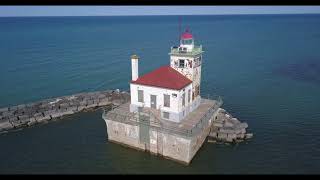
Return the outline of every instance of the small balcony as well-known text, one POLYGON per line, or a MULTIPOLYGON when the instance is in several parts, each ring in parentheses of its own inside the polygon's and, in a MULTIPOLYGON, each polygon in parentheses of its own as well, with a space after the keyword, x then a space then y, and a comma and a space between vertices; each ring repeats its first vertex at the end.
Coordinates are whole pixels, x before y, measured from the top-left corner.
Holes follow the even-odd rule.
POLYGON ((171 47, 171 51, 170 51, 169 55, 187 56, 193 56, 203 53, 201 52, 205 52, 202 49, 202 45, 198 46, 194 46, 193 50, 192 51, 188 51, 181 49, 178 48, 180 47, 171 47))

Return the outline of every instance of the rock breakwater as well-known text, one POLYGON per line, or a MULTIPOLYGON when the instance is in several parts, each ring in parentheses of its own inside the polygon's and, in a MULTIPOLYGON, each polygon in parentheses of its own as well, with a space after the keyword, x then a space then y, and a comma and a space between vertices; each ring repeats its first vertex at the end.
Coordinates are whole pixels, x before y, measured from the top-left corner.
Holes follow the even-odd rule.
POLYGON ((209 136, 209 138, 219 141, 231 143, 236 142, 242 141, 253 137, 253 133, 247 133, 246 128, 248 128, 248 124, 245 122, 241 122, 236 118, 235 118, 225 110, 221 108, 219 108, 217 114, 217 115, 212 124, 211 129, 209 136))
POLYGON ((128 102, 130 99, 130 94, 127 92, 121 92, 118 90, 106 90, 108 91, 103 91, 83 93, 60 97, 43 100, 27 104, 23 104, 15 106, 0 108, 0 132, 7 132, 8 130, 26 127, 31 126, 35 124, 48 122, 54 119, 73 114, 79 112, 89 110, 100 107, 107 106, 112 104, 117 105, 128 102))

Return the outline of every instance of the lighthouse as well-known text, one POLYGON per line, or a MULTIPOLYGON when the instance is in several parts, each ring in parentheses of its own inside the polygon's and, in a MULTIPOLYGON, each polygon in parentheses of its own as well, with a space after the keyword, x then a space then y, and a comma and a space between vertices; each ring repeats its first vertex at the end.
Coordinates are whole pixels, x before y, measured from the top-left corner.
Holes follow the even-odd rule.
POLYGON ((131 65, 130 96, 130 101, 102 114, 107 126, 108 140, 128 146, 151 152, 180 162, 189 164, 190 162, 204 142, 210 131, 211 123, 216 117, 219 108, 223 101, 201 98, 200 93, 201 77, 202 55, 203 54, 202 47, 196 44, 193 34, 187 29, 180 36, 179 45, 171 48, 169 53, 168 64, 160 67, 144 74, 139 74, 139 61, 145 61, 136 55, 131 56, 131 65))
POLYGON ((194 100, 201 97, 200 96, 201 73, 202 57, 202 46, 195 46, 194 41, 193 35, 190 33, 188 29, 181 35, 180 40, 180 45, 177 47, 173 47, 171 48, 171 52, 169 53, 170 57, 170 66, 185 76, 189 79, 192 80, 192 100, 194 100))
POLYGON ((181 36, 180 45, 175 48, 171 48, 170 57, 170 65, 163 66, 139 77, 137 76, 138 68, 138 57, 135 55, 131 57, 132 61, 132 80, 130 83, 130 91, 131 97, 130 112, 137 112, 141 108, 151 108, 160 113, 162 119, 175 122, 180 122, 191 112, 199 106, 201 99, 200 94, 201 72, 201 68, 202 50, 201 46, 195 46, 193 36, 187 29, 181 36))

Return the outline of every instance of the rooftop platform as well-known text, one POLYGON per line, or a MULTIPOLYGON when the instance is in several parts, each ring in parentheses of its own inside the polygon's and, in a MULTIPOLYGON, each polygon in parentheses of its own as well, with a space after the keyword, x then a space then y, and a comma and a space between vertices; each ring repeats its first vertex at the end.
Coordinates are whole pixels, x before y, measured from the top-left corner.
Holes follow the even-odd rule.
POLYGON ((197 133, 201 131, 204 126, 207 126, 208 121, 212 116, 213 113, 218 110, 218 108, 222 105, 222 101, 216 100, 202 99, 200 104, 198 108, 192 112, 179 123, 177 123, 162 119, 160 115, 160 111, 155 109, 147 108, 143 108, 142 113, 133 113, 129 111, 130 102, 120 105, 120 106, 109 111, 105 111, 103 114, 103 118, 106 119, 131 124, 148 123, 151 127, 158 128, 165 131, 169 131, 174 133, 178 133, 189 136, 197 133), (146 116, 151 118, 146 121, 146 116))
POLYGON ((193 50, 191 51, 181 51, 177 48, 179 47, 171 47, 171 53, 170 51, 169 55, 186 56, 192 56, 200 54, 205 51, 202 50, 202 46, 194 46, 193 50))

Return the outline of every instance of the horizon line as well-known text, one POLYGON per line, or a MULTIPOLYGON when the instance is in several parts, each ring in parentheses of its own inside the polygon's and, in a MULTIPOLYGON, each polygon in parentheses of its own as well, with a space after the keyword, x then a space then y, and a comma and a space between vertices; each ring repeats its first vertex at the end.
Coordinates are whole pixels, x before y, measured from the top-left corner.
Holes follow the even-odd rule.
POLYGON ((138 16, 219 16, 238 15, 320 15, 320 11, 319 13, 312 12, 312 13, 303 12, 301 13, 243 13, 225 14, 167 14, 155 14, 147 15, 143 14, 139 15, 140 14, 134 15, 35 15, 17 16, 0 16, 0 18, 4 17, 106 17, 104 16, 111 17, 119 17, 138 16))

